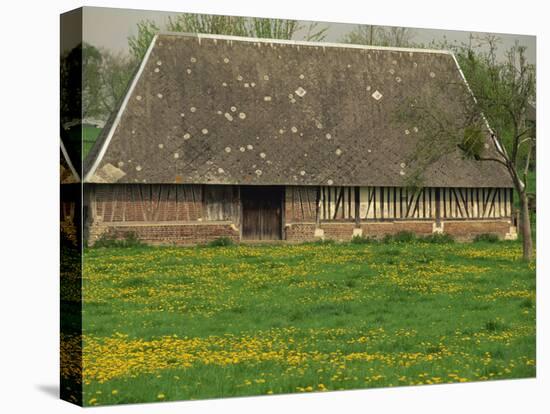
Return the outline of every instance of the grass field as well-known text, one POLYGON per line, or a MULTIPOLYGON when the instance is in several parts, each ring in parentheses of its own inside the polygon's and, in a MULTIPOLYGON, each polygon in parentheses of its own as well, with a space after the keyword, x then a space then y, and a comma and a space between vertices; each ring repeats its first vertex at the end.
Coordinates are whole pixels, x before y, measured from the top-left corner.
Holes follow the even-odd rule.
POLYGON ((321 244, 179 248, 169 247, 97 248, 86 250, 84 260, 84 404, 92 405, 363 388, 533 377, 535 373, 535 263, 522 263, 520 242, 457 244, 395 243, 321 244))

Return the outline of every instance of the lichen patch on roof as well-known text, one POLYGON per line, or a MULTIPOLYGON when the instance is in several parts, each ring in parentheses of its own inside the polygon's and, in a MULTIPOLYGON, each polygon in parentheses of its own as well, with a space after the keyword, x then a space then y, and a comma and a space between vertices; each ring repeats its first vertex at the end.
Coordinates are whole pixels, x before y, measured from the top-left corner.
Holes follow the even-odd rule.
MULTIPOLYGON (((171 183, 176 182, 187 183, 287 185, 349 185, 402 186, 407 184, 407 171, 414 171, 414 165, 400 166, 415 150, 419 135, 417 126, 398 126, 391 119, 405 98, 421 96, 438 81, 464 82, 453 56, 446 52, 318 44, 177 34, 162 34, 156 36, 119 110, 107 124, 85 163, 86 182, 126 182, 171 183), (119 161, 132 159, 133 167, 117 167, 119 161)), ((463 159, 458 152, 446 155, 425 169, 423 179, 424 186, 459 187, 507 187, 511 185, 504 171, 497 165, 463 159)), ((449 96, 448 103, 451 109, 455 97, 449 96)))

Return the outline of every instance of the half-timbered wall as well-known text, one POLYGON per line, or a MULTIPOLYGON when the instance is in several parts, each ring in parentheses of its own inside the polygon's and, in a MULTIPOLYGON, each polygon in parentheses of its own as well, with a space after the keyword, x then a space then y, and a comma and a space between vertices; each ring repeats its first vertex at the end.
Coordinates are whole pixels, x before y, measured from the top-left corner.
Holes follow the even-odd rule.
POLYGON ((432 188, 418 189, 413 189, 394 187, 360 187, 360 219, 436 219, 436 189, 432 188))
POLYGON ((287 186, 285 192, 285 220, 288 222, 314 222, 316 219, 316 215, 318 191, 318 187, 309 186, 287 186))
POLYGON ((215 221, 232 220, 237 223, 239 215, 238 187, 166 184, 127 184, 117 185, 102 184, 91 187, 90 207, 92 218, 103 222, 171 222, 194 221, 215 221))
POLYGON ((320 220, 355 220, 356 212, 355 203, 358 199, 360 220, 414 219, 471 219, 511 217, 512 204, 512 190, 495 188, 432 188, 414 189, 394 187, 321 187, 319 195, 320 220))
MULTIPOLYGON (((477 219, 510 217, 512 213, 512 190, 493 188, 435 188, 413 189, 394 187, 338 187, 334 186, 308 187, 288 187, 285 191, 285 223, 316 222, 318 210, 320 221, 355 221, 358 213, 358 220, 377 221, 406 219, 427 220, 477 219)), ((89 213, 93 219, 107 222, 230 221, 236 225, 240 224, 240 195, 238 186, 164 184, 126 184, 120 185, 101 184, 92 186, 89 213)), ((73 213, 70 205, 62 205, 62 215, 70 217, 73 213)))
POLYGON ((355 201, 357 196, 355 187, 330 187, 324 186, 320 188, 320 205, 319 209, 321 220, 351 220, 355 219, 355 201))
POLYGON ((441 208, 441 218, 449 219, 488 218, 493 218, 510 217, 512 214, 512 190, 503 188, 445 188, 440 190, 441 208))
POLYGON ((105 222, 146 222, 169 221, 190 221, 203 219, 202 186, 198 185, 177 185, 135 184, 125 184, 123 185, 97 185, 93 187, 90 202, 93 218, 105 222))
POLYGON ((415 190, 395 187, 321 187, 320 198, 320 220, 355 220, 356 214, 355 202, 359 202, 359 216, 360 220, 407 219, 434 219, 436 215, 436 189, 431 188, 415 190))

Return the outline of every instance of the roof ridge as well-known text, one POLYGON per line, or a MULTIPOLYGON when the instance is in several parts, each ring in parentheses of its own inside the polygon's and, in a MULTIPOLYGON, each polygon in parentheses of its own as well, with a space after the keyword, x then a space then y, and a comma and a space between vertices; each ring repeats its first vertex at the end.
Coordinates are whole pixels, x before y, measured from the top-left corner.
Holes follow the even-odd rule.
POLYGON ((283 39, 262 38, 216 34, 209 34, 186 32, 164 31, 159 31, 156 36, 167 36, 194 37, 198 39, 212 39, 256 43, 279 44, 302 46, 321 47, 342 48, 372 50, 379 50, 403 52, 429 53, 453 55, 452 51, 445 49, 437 49, 419 48, 401 47, 387 46, 367 45, 347 43, 329 42, 283 39))

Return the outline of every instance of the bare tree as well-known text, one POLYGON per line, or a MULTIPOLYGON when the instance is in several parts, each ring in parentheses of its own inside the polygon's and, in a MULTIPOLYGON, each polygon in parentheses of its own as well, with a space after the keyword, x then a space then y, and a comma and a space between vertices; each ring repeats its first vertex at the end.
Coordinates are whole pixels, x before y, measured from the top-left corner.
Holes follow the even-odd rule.
POLYGON ((470 45, 457 48, 455 52, 468 83, 446 81, 436 82, 436 87, 415 99, 405 102, 396 116, 397 122, 414 123, 421 126, 420 142, 414 156, 418 170, 412 179, 421 181, 422 169, 452 152, 460 152, 464 157, 502 165, 509 175, 520 200, 521 219, 519 224, 523 242, 523 259, 530 260, 534 255, 528 204, 528 183, 527 176, 536 141, 533 126, 526 122, 526 112, 535 94, 535 68, 525 59, 525 48, 516 44, 507 51, 505 60, 501 62, 496 58, 497 37, 486 37, 483 44, 485 52, 470 45), (445 102, 444 95, 456 97, 452 103, 445 102))
POLYGON ((410 46, 414 33, 413 29, 402 27, 388 27, 369 25, 358 25, 355 29, 345 35, 341 40, 345 43, 381 46, 406 47, 410 46))
POLYGON ((316 22, 310 22, 310 23, 301 27, 301 29, 307 30, 304 36, 304 40, 311 41, 321 41, 325 40, 328 30, 328 26, 321 26, 321 24, 316 22))

